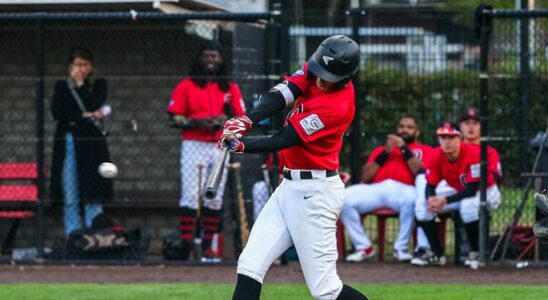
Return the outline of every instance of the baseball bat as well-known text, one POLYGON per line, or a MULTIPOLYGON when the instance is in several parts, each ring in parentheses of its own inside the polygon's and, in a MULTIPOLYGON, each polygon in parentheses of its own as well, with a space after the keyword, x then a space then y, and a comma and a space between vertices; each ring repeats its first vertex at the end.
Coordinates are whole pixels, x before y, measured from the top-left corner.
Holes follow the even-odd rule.
POLYGON ((242 248, 245 247, 249 237, 249 228, 243 195, 240 169, 241 171, 241 163, 237 162, 230 165, 233 172, 233 178, 235 185, 236 195, 239 212, 240 237, 241 243, 242 248))
POLYGON ((220 156, 208 178, 205 189, 205 197, 209 199, 215 198, 223 173, 225 165, 226 158, 229 152, 228 148, 223 148, 220 156))

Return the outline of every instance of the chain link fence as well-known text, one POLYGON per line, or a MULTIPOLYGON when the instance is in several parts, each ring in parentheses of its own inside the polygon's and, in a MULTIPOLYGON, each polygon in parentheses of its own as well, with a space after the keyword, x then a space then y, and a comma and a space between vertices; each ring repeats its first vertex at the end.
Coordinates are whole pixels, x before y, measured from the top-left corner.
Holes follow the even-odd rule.
MULTIPOLYGON (((203 46, 215 41, 226 69, 218 77, 238 86, 214 95, 185 94, 194 105, 192 118, 235 114, 234 107, 251 108, 257 100, 257 94, 271 85, 270 72, 276 66, 271 57, 276 49, 268 46, 274 41, 275 34, 269 14, 200 14, 168 15, 157 13, 144 13, 137 16, 124 13, 2 14, 0 36, 5 41, 0 48, 1 142, 0 158, 2 171, 2 185, 11 185, 19 189, 44 184, 28 201, 22 203, 16 194, 2 189, 5 215, 1 218, 4 255, 19 258, 32 254, 37 243, 45 246, 45 258, 57 259, 88 260, 99 259, 122 260, 162 258, 162 250, 180 236, 182 231, 180 201, 182 197, 181 165, 196 167, 195 178, 188 177, 188 190, 198 188, 198 180, 203 184, 211 164, 201 166, 202 178, 198 179, 198 166, 204 163, 205 151, 197 148, 181 158, 181 129, 169 128, 167 109, 174 96, 174 90, 201 58, 203 46), (13 169, 21 167, 20 163, 30 163, 30 169, 43 164, 44 172, 29 178, 21 177, 13 169), (98 174, 98 165, 104 162, 113 162, 119 172, 113 179, 105 179, 98 174), (12 213, 28 211, 41 218, 14 219, 12 213), (94 73, 81 84, 77 79, 86 67, 94 73), (102 235, 89 234, 84 228, 110 228, 102 235), (85 118, 79 102, 83 102, 84 109, 94 115, 85 118), (76 83, 73 89, 77 96, 72 93, 70 82, 76 83), (100 218, 94 218, 101 212, 106 213, 100 218)), ((233 259, 239 251, 231 234, 225 234, 224 247, 220 233, 237 231, 236 187, 230 178, 233 172, 227 171, 228 179, 224 196, 224 211, 220 203, 215 209, 225 215, 224 224, 215 224, 215 247, 219 254, 233 259)), ((251 188, 254 182, 263 180, 259 169, 264 157, 249 155, 241 166, 244 202, 252 217, 251 188)), ((208 127, 203 134, 210 151, 217 148, 215 138, 219 131, 208 127)), ((211 77, 205 71, 193 76, 207 84, 211 77)), ((254 134, 263 134, 270 126, 266 124, 254 134)), ((202 223, 202 232, 196 228, 197 236, 203 237, 205 229, 202 223)), ((239 161, 242 157, 233 157, 231 162, 239 161)))
MULTIPOLYGON (((174 89, 190 71, 203 43, 214 40, 222 44, 227 71, 226 78, 238 84, 247 110, 258 100, 258 93, 271 87, 281 74, 291 73, 306 61, 322 40, 333 34, 354 35, 360 46, 362 62, 356 86, 358 111, 357 122, 345 137, 345 145, 341 157, 342 169, 356 175, 373 148, 384 143, 386 135, 394 132, 396 124, 402 115, 413 115, 421 129, 420 142, 437 146, 435 129, 445 119, 457 120, 464 108, 480 106, 479 79, 480 45, 473 32, 472 11, 358 9, 350 12, 337 12, 326 18, 312 10, 302 15, 290 10, 275 20, 268 14, 209 14, 165 15, 152 13, 133 16, 126 14, 0 14, 0 38, 11 42, 0 45, 1 148, 0 153, 2 184, 39 187, 23 201, 2 200, 2 211, 10 212, 1 216, 4 258, 9 258, 11 248, 25 249, 44 244, 50 259, 106 259, 110 257, 84 256, 66 257, 67 223, 79 219, 76 223, 90 226, 92 217, 101 210, 112 217, 125 240, 137 244, 132 251, 120 250, 116 259, 157 261, 163 258, 163 246, 179 240, 188 224, 180 207, 182 190, 186 184, 195 189, 205 181, 206 166, 201 159, 206 150, 194 148, 181 157, 181 131, 168 126, 167 108, 174 89), (67 219, 66 203, 50 198, 52 175, 65 169, 65 160, 54 163, 54 149, 57 140, 67 141, 66 136, 54 136, 58 121, 54 118, 52 105, 56 84, 65 84, 69 73, 69 50, 76 46, 84 46, 93 52, 94 78, 107 83, 106 102, 112 111, 104 120, 107 135, 73 142, 96 163, 85 174, 95 174, 99 160, 92 144, 105 143, 110 161, 118 166, 118 175, 109 181, 112 185, 112 200, 87 208, 84 200, 78 204, 78 217, 67 219), (194 171, 189 181, 182 180, 180 167, 185 164, 194 171), (10 213, 29 210, 40 218, 15 218, 10 213), (31 162, 15 173, 16 164, 31 162), (37 205, 32 199, 45 199, 37 205)), ((530 171, 536 149, 529 142, 547 126, 542 111, 547 105, 544 95, 546 40, 544 19, 505 18, 494 21, 489 55, 490 95, 489 143, 500 152, 504 177, 501 185, 502 205, 490 214, 490 235, 499 235, 510 220, 523 192, 522 172, 530 171)), ((241 248, 239 229, 238 178, 227 172, 222 226, 209 219, 202 224, 223 234, 212 234, 211 241, 225 258, 235 258, 241 248)), ((246 155, 245 160, 236 156, 230 163, 241 162, 241 184, 249 224, 256 213, 251 202, 263 203, 270 192, 269 182, 275 185, 274 175, 265 176, 262 171, 271 168, 267 155, 246 155)), ((397 219, 388 219, 386 244, 394 243, 399 225, 397 219)), ((278 127, 281 117, 260 125, 253 134, 265 134, 278 127)), ((530 226, 534 221, 533 203, 528 201, 520 224, 530 226)), ((371 217, 365 220, 366 230, 376 245, 377 222, 371 217)), ((453 224, 448 222, 446 250, 450 256, 453 251, 453 224)), ((87 184, 79 174, 72 184, 87 184)), ((544 179, 536 178, 536 189, 544 185, 544 179)), ((97 246, 106 238, 97 236, 93 241, 97 246)))

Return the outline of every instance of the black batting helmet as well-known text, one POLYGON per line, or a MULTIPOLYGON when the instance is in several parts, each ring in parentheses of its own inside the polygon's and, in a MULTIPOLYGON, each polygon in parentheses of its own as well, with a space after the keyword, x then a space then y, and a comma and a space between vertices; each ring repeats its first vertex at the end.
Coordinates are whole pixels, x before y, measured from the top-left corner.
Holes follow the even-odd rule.
POLYGON ((339 82, 351 78, 355 73, 359 66, 359 48, 356 42, 344 35, 334 35, 323 41, 308 61, 308 69, 311 73, 328 82, 339 82))

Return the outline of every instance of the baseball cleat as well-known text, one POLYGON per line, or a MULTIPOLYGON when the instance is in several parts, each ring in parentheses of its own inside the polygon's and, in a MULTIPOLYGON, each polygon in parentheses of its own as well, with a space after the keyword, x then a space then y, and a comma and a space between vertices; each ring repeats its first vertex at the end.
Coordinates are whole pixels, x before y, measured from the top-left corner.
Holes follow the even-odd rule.
POLYGON ((409 261, 414 257, 407 251, 409 250, 398 250, 394 249, 393 252, 393 257, 396 259, 400 262, 405 262, 409 261))
POLYGON ((347 256, 346 259, 347 262, 360 262, 372 259, 376 256, 376 254, 375 250, 371 247, 370 247, 366 249, 359 250, 347 256))
POLYGON ((469 252, 468 256, 464 263, 465 266, 469 266, 472 269, 478 269, 480 264, 479 259, 479 252, 474 251, 470 251, 472 252, 469 252))
POLYGON ((547 195, 541 192, 542 193, 536 193, 534 196, 535 202, 538 209, 546 216, 548 216, 548 199, 547 195))
POLYGON ((539 238, 543 238, 548 237, 548 217, 545 218, 538 222, 534 225, 533 229, 535 236, 539 238))
POLYGON ((446 264, 446 257, 442 255, 443 256, 439 256, 433 255, 435 254, 430 251, 426 251, 422 256, 411 259, 411 264, 417 266, 442 266, 446 264))

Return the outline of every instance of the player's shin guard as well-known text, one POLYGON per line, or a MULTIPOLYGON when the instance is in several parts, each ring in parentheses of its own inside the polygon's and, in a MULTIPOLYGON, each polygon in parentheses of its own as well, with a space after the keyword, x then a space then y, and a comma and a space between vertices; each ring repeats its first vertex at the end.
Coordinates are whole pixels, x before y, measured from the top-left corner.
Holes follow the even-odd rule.
POLYGON ((439 237, 439 230, 438 225, 434 220, 428 221, 420 221, 416 220, 417 225, 421 227, 426 235, 429 242, 431 248, 434 254, 439 257, 443 255, 444 251, 440 244, 439 237))
POLYGON ((197 210, 188 208, 184 206, 181 211, 180 222, 180 228, 179 226, 181 240, 186 241, 190 243, 192 241, 196 226, 197 210))
POLYGON ((340 294, 339 295, 336 299, 337 300, 368 300, 368 298, 355 289, 345 284, 344 284, 340 294))
POLYGON ((479 251, 479 221, 473 221, 475 222, 465 223, 464 225, 465 229, 469 242, 470 247, 470 251, 475 251, 475 252, 479 251))
POLYGON ((236 287, 233 294, 232 300, 259 300, 260 296, 262 285, 261 283, 245 275, 238 274, 236 287))
MULTIPOLYGON (((210 250, 213 238, 215 234, 220 232, 221 228, 221 210, 215 210, 204 207, 203 210, 202 224, 203 232, 203 236, 202 247, 204 250, 210 250)), ((217 253, 210 253, 215 255, 217 253)))

